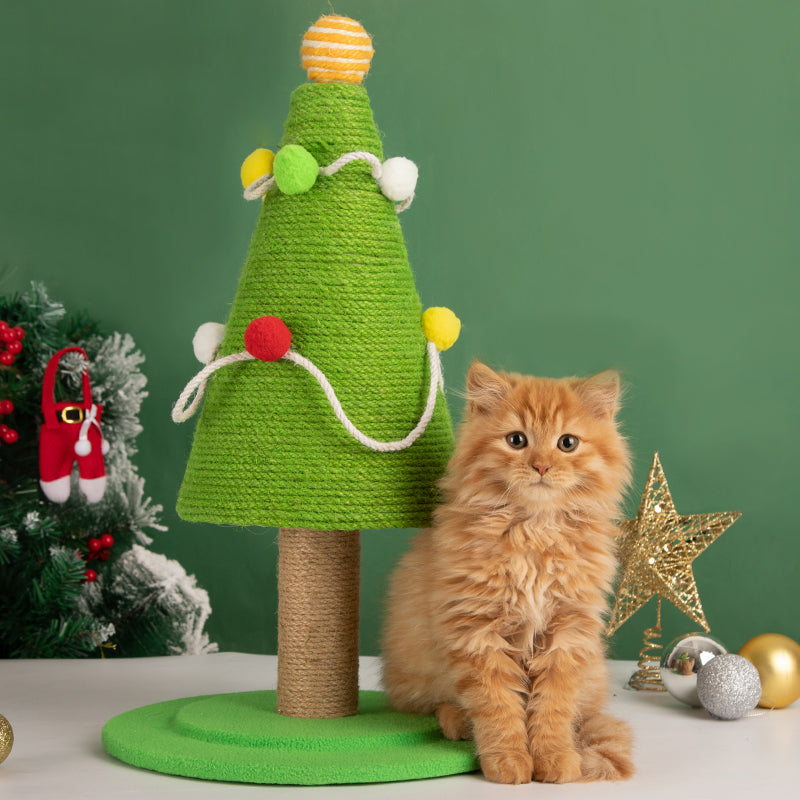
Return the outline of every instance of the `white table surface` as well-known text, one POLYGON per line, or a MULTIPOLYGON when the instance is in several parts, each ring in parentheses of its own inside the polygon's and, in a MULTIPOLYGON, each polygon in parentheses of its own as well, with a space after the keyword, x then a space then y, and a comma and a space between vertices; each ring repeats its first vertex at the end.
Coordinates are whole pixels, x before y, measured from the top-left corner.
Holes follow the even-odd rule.
MULTIPOLYGON (((206 694, 275 688, 276 657, 223 652, 211 655, 137 659, 0 661, 0 712, 11 722, 15 738, 14 749, 0 768, 0 799, 5 800, 110 800, 178 798, 226 800, 230 798, 290 798, 294 800, 344 798, 464 800, 529 796, 568 799, 683 798, 690 800, 749 797, 763 799, 800 798, 800 704, 732 722, 715 721, 703 709, 690 709, 667 695, 636 692, 623 688, 634 662, 612 662, 612 710, 633 725, 637 774, 625 783, 501 786, 485 781, 479 773, 403 783, 318 787, 265 786, 212 782, 169 776, 130 767, 105 753, 99 740, 103 723, 122 711, 159 701, 206 694)), ((361 657, 360 686, 364 689, 379 689, 380 664, 376 658, 361 657)))

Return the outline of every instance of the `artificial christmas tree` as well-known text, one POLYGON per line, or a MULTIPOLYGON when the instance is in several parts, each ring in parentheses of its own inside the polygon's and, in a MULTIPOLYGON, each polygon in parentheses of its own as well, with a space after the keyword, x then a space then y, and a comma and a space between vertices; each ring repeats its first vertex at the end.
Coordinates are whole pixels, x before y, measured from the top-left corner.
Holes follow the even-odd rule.
POLYGON ((14 443, 4 443, 0 452, 0 657, 77 657, 95 655, 141 656, 207 652, 214 649, 203 629, 211 610, 207 595, 178 563, 148 551, 149 530, 165 531, 159 520, 161 508, 144 495, 144 482, 133 463, 140 426, 138 416, 147 381, 140 368, 143 358, 129 335, 103 335, 96 324, 85 317, 68 317, 63 305, 50 299, 43 286, 35 284, 20 297, 0 298, 0 318, 11 323, 7 330, 24 330, 23 346, 9 363, 0 362, 0 395, 7 427, 15 432, 14 443), (84 422, 86 437, 106 466, 101 486, 79 463, 84 422), (49 471, 56 461, 61 468, 58 480, 40 484, 40 477, 55 478, 49 471), (91 407, 103 406, 102 437, 93 420, 100 417, 91 407), (58 429, 59 422, 67 429, 64 448, 58 429), (54 428, 47 429, 48 414, 58 418, 54 428), (89 371, 92 377, 91 398, 86 391, 89 371))

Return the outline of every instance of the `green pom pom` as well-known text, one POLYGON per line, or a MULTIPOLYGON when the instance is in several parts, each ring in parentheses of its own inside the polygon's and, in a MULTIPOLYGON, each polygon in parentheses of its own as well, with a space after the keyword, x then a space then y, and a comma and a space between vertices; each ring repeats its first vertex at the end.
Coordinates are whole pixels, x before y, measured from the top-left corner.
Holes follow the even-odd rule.
POLYGON ((300 145, 290 144, 281 148, 274 158, 273 171, 276 183, 281 192, 287 195, 293 195, 307 192, 314 184, 318 175, 319 167, 313 155, 300 145))

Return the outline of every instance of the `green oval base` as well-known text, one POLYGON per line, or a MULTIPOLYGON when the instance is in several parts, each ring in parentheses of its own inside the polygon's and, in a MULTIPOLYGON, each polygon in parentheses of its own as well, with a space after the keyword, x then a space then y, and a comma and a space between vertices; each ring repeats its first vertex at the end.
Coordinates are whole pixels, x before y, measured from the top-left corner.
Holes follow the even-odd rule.
POLYGON ((399 713, 389 708, 382 692, 360 691, 358 715, 334 719, 299 719, 276 714, 276 691, 210 695, 162 702, 125 712, 108 721, 102 731, 102 743, 109 754, 131 765, 173 775, 212 780, 267 784, 310 785, 389 782, 429 778, 474 771, 479 769, 472 742, 455 742, 444 739, 435 717, 399 713))

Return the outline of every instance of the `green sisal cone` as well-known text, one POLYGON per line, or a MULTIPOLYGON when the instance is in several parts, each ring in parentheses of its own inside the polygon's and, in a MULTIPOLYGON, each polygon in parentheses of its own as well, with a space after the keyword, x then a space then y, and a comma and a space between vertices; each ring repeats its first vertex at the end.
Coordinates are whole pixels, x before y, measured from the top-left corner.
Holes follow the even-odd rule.
MULTIPOLYGON (((330 177, 321 176, 307 193, 287 197, 274 188, 266 194, 228 322, 220 356, 243 351, 245 327, 254 319, 266 315, 281 317, 292 333, 292 347, 326 374, 349 418, 364 434, 383 441, 400 440, 414 428, 425 406, 429 383, 426 341, 420 328, 421 309, 394 204, 381 194, 368 163, 357 160, 330 177)), ((209 384, 176 508, 183 519, 227 524, 319 529, 407 528, 428 526, 436 497, 434 485, 443 472, 454 444, 445 398, 439 393, 434 414, 424 434, 408 450, 378 453, 353 440, 337 420, 320 386, 309 374, 288 361, 231 364, 215 373, 209 384)), ((308 83, 294 91, 281 145, 301 144, 325 167, 346 152, 363 150, 384 158, 366 90, 361 85, 308 83)))

